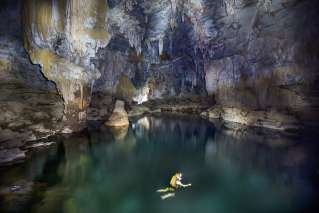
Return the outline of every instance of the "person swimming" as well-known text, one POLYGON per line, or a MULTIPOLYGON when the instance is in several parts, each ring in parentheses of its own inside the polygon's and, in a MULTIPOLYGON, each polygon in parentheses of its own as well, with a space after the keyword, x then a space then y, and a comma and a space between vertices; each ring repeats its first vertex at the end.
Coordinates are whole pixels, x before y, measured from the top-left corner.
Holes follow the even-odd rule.
POLYGON ((184 188, 187 187, 191 186, 193 184, 188 183, 190 184, 183 184, 182 181, 182 174, 181 172, 177 172, 171 179, 170 184, 170 186, 174 188, 175 189, 182 187, 184 188))
POLYGON ((182 173, 180 172, 176 172, 174 176, 173 175, 170 181, 170 186, 165 188, 166 189, 160 189, 156 191, 160 193, 171 192, 160 197, 163 199, 169 198, 170 197, 174 197, 175 195, 175 190, 179 188, 183 188, 190 187, 192 185, 191 183, 187 184, 183 184, 182 181, 182 173))

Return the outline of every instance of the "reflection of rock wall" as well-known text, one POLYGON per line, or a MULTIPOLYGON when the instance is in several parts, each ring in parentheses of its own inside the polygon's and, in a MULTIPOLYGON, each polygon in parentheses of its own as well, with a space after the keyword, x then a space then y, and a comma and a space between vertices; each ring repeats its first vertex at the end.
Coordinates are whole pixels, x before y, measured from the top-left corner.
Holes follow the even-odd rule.
POLYGON ((280 179, 275 180, 287 184, 287 178, 289 175, 290 184, 299 182, 306 177, 305 173, 300 173, 301 170, 308 166, 307 156, 311 156, 311 151, 303 143, 299 143, 300 139, 293 138, 278 132, 274 132, 270 130, 248 128, 244 129, 238 126, 230 129, 223 127, 218 127, 215 133, 214 139, 207 142, 205 151, 205 156, 206 164, 217 170, 216 165, 223 165, 222 170, 227 169, 235 169, 237 165, 240 169, 241 173, 246 170, 252 172, 261 171, 265 174, 269 174, 269 177, 273 177, 277 173, 282 175, 275 176, 280 179))
POLYGON ((24 34, 25 46, 30 55, 32 62, 41 65, 42 71, 47 78, 54 81, 65 102, 65 113, 67 120, 71 120, 80 121, 85 119, 85 110, 90 100, 91 88, 94 84, 94 80, 99 77, 99 73, 90 61, 91 57, 94 57, 98 49, 107 45, 109 40, 109 36, 106 28, 107 14, 107 5, 106 1, 102 0, 89 1, 69 0, 58 1, 54 0, 29 0, 25 2, 24 19, 24 34))

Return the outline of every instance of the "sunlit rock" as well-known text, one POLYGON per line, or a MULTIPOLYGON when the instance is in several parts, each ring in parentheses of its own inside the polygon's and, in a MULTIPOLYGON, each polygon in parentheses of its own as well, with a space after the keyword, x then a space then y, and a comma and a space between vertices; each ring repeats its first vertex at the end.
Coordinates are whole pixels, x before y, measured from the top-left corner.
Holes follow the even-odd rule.
POLYGON ((109 119, 105 123, 106 126, 116 127, 127 126, 129 125, 129 122, 127 112, 126 112, 124 107, 125 103, 123 101, 117 100, 115 104, 115 106, 111 115, 109 119))

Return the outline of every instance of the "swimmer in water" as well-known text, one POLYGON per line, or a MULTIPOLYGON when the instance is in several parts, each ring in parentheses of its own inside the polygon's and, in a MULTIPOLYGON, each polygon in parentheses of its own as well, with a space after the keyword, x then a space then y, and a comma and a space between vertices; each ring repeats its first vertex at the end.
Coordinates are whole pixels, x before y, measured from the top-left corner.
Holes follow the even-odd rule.
POLYGON ((177 172, 171 179, 170 182, 170 186, 164 189, 160 189, 156 191, 162 193, 169 192, 171 192, 160 197, 163 199, 169 198, 170 197, 174 197, 175 195, 175 190, 179 188, 184 188, 189 187, 193 184, 183 184, 182 181, 182 174, 181 172, 177 172))

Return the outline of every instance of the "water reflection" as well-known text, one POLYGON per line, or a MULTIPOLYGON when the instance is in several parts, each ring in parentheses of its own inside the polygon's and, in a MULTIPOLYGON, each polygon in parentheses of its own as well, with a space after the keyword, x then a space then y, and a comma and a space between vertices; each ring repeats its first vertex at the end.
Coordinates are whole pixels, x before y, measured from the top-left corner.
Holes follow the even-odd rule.
POLYGON ((115 139, 115 140, 120 141, 120 140, 124 140, 126 136, 128 133, 128 131, 129 127, 127 126, 120 126, 118 127, 110 127, 110 131, 115 139))
POLYGON ((313 169, 311 148, 307 147, 307 143, 296 143, 295 138, 279 136, 250 129, 245 130, 241 129, 233 130, 220 126, 214 125, 197 117, 182 116, 150 116, 133 120, 130 128, 124 129, 110 129, 103 126, 96 128, 90 128, 88 132, 66 137, 57 138, 57 145, 48 150, 34 153, 32 159, 24 165, 12 168, 1 174, 0 201, 4 201, 6 206, 0 203, 0 208, 8 211, 23 212, 26 208, 31 212, 156 212, 278 212, 288 212, 301 209, 309 206, 314 194, 312 182, 307 178, 313 169), (182 171, 186 182, 192 182, 193 186, 188 190, 177 192, 175 197, 164 202, 159 198, 155 191, 163 186, 168 185, 171 177, 177 171, 182 171), (14 184, 24 187, 25 196, 21 199, 12 199, 16 193, 8 191, 8 187, 14 184), (274 144, 273 138, 281 142, 274 144))

